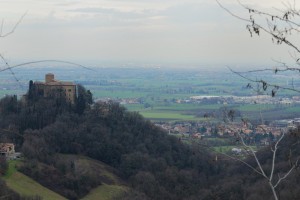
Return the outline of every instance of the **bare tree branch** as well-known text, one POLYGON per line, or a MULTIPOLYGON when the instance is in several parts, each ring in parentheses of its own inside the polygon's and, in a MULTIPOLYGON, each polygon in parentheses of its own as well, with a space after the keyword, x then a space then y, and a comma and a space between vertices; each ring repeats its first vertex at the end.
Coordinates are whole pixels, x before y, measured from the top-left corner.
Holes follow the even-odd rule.
POLYGON ((32 61, 19 64, 10 66, 9 68, 0 69, 0 72, 9 70, 15 68, 28 65, 33 64, 43 63, 48 62, 52 62, 59 63, 68 64, 80 67, 88 70, 95 71, 94 69, 88 67, 75 63, 67 61, 59 60, 41 60, 37 61, 32 61))
MULTIPOLYGON (((259 35, 260 31, 261 30, 270 35, 274 38, 276 39, 278 44, 284 43, 289 46, 291 47, 299 53, 300 53, 300 49, 286 38, 285 35, 286 34, 279 34, 281 33, 276 34, 276 28, 273 32, 271 29, 271 31, 259 24, 255 22, 255 21, 250 14, 250 19, 246 19, 241 17, 236 14, 235 14, 228 9, 219 2, 219 0, 216 0, 217 4, 228 13, 234 17, 238 19, 246 22, 250 24, 246 26, 252 37, 252 32, 253 32, 258 35, 259 35)), ((256 11, 253 9, 247 9, 250 13, 256 11)), ((283 18, 287 18, 288 20, 288 15, 286 12, 283 18)), ((288 33, 286 29, 284 32, 288 33)), ((257 12, 259 12, 258 10, 257 12)))
POLYGON ((281 178, 278 174, 279 178, 279 180, 277 182, 273 187, 275 188, 279 185, 281 181, 287 178, 291 173, 298 165, 299 157, 296 162, 288 172, 282 177, 281 178))
POLYGON ((12 75, 17 83, 18 83, 21 89, 23 89, 23 87, 19 80, 17 78, 15 74, 12 70, 9 64, 8 65, 8 61, 4 58, 2 54, 0 54, 0 58, 2 59, 6 66, 9 70, 12 75))
POLYGON ((21 17, 10 31, 6 33, 3 33, 3 26, 4 20, 2 20, 1 30, 0 37, 0 38, 2 37, 6 37, 14 33, 16 29, 23 20, 26 15, 27 15, 27 12, 25 12, 21 17))
MULTIPOLYGON (((273 43, 281 44, 284 43, 295 51, 294 55, 290 54, 296 65, 300 66, 300 50, 297 45, 299 43, 294 43, 291 37, 292 34, 300 32, 300 25, 298 20, 300 16, 300 10, 296 10, 296 1, 294 0, 293 4, 289 3, 282 3, 286 10, 281 10, 277 9, 280 13, 279 15, 255 9, 244 4, 237 0, 238 3, 241 7, 249 12, 249 19, 244 18, 234 13, 221 4, 218 0, 216 1, 220 7, 232 16, 247 23, 246 27, 252 37, 253 33, 259 36, 261 30, 271 36, 273 43), (266 24, 261 23, 262 22, 256 19, 261 19, 265 20, 266 24)), ((280 184, 282 180, 286 179, 298 165, 299 157, 294 164, 292 164, 290 169, 282 176, 278 176, 277 182, 273 184, 277 153, 280 143, 286 134, 283 132, 279 139, 274 144, 274 149, 271 148, 272 154, 272 162, 269 176, 267 176, 262 167, 261 163, 252 147, 246 144, 240 132, 238 134, 242 144, 245 148, 250 150, 259 168, 262 175, 268 183, 272 191, 274 199, 278 200, 278 196, 275 189, 280 184)), ((269 69, 253 70, 245 72, 237 72, 228 67, 231 72, 250 82, 255 83, 261 87, 266 92, 271 86, 273 97, 279 89, 282 89, 296 92, 300 92, 300 90, 294 88, 294 83, 292 83, 292 87, 287 87, 273 84, 261 79, 256 79, 250 78, 245 74, 254 73, 258 73, 266 71, 274 71, 275 73, 289 71, 300 72, 300 67, 292 67, 282 62, 276 62, 281 64, 281 66, 274 69, 269 69)), ((290 149, 290 156, 294 152, 290 149)), ((252 88, 249 82, 247 87, 252 88)))
POLYGON ((284 131, 281 136, 277 142, 275 143, 274 150, 271 149, 272 153, 273 151, 272 164, 271 171, 269 180, 272 181, 275 167, 276 153, 278 149, 278 145, 284 137, 285 135, 284 131))
POLYGON ((0 33, 1 36, 2 34, 4 22, 4 19, 2 19, 0 33))
POLYGON ((269 13, 253 9, 254 8, 249 7, 244 4, 239 0, 236 1, 240 4, 238 5, 241 5, 244 9, 248 10, 252 10, 250 11, 256 14, 261 15, 262 15, 270 17, 274 19, 277 19, 281 21, 287 22, 294 25, 299 27, 300 25, 300 24, 296 23, 297 22, 292 21, 288 18, 281 17, 276 15, 273 15, 269 13))
POLYGON ((243 145, 247 148, 250 149, 251 152, 260 170, 263 177, 267 178, 267 177, 264 171, 258 158, 255 152, 251 146, 249 146, 245 143, 243 138, 240 134, 239 132, 238 134, 241 140, 243 145))
POLYGON ((218 1, 220 0, 216 0, 216 1, 220 7, 234 17, 238 19, 246 22, 251 23, 251 21, 247 19, 241 17, 235 14, 225 7, 218 1))
POLYGON ((247 167, 251 169, 258 174, 264 176, 263 174, 254 167, 248 163, 244 161, 243 160, 233 156, 227 154, 222 152, 220 152, 214 149, 214 148, 207 145, 203 144, 199 142, 197 144, 206 148, 218 154, 222 155, 231 159, 242 163, 247 166, 247 167))
POLYGON ((233 70, 229 67, 228 67, 231 72, 238 75, 239 76, 250 82, 259 83, 263 85, 264 90, 265 90, 269 87, 272 87, 278 90, 278 89, 282 89, 296 92, 300 92, 300 90, 295 89, 293 88, 281 86, 276 84, 272 84, 267 82, 263 80, 255 80, 245 76, 238 72, 233 70))

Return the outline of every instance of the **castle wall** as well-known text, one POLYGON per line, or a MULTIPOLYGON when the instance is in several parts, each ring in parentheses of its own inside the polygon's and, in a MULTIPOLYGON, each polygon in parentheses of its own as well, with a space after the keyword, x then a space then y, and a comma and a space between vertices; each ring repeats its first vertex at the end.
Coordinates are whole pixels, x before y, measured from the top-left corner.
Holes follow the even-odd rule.
POLYGON ((34 85, 34 90, 36 94, 36 95, 41 96, 46 98, 48 97, 52 97, 65 98, 67 102, 75 103, 76 95, 76 85, 71 82, 67 82, 59 81, 54 80, 54 75, 52 74, 46 74, 45 79, 46 82, 45 83, 41 82, 35 82, 34 85))

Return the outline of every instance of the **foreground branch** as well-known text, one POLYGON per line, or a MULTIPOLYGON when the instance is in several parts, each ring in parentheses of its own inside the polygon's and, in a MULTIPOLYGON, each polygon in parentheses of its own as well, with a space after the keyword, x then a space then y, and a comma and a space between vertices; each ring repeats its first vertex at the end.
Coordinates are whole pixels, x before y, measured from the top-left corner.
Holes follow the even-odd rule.
POLYGON ((6 37, 14 33, 17 28, 21 22, 22 22, 24 18, 27 14, 27 12, 25 12, 21 17, 10 31, 6 33, 3 33, 3 30, 4 20, 2 20, 0 32, 0 38, 6 37))
POLYGON ((95 71, 94 69, 87 67, 86 66, 71 62, 67 61, 59 60, 41 60, 37 61, 32 61, 19 64, 10 66, 10 67, 5 68, 0 70, 0 72, 9 70, 15 68, 28 65, 33 64, 43 63, 48 62, 53 62, 65 64, 68 64, 80 67, 88 70, 95 71))

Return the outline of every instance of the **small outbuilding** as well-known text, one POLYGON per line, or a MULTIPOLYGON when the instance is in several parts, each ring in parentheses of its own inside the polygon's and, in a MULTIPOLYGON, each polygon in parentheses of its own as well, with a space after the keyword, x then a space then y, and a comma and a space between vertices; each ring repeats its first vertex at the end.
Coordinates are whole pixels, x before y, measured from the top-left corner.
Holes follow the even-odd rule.
POLYGON ((12 157, 15 155, 15 145, 11 143, 0 143, 0 156, 3 156, 7 158, 12 157))
POLYGON ((236 148, 232 148, 231 152, 232 150, 232 153, 237 154, 241 154, 242 153, 242 149, 236 148))

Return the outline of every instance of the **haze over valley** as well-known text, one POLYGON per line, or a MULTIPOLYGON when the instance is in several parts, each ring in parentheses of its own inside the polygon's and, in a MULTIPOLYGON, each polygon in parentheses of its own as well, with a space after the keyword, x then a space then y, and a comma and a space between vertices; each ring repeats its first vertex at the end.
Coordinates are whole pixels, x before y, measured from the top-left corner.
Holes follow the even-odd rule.
POLYGON ((300 27, 300 9, 297 0, 285 2, 266 0, 261 1, 201 0, 170 1, 110 0, 12 0, 0 2, 0 40, 1 44, 0 59, 0 199, 13 200, 212 200, 300 200, 300 174, 298 169, 300 164, 300 78, 300 48, 298 39, 300 27))

